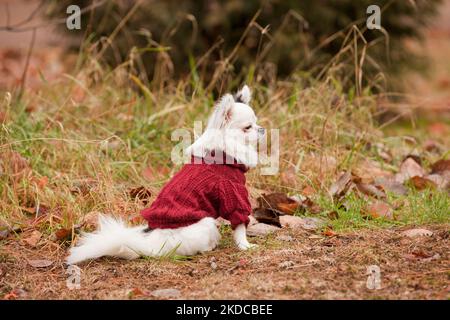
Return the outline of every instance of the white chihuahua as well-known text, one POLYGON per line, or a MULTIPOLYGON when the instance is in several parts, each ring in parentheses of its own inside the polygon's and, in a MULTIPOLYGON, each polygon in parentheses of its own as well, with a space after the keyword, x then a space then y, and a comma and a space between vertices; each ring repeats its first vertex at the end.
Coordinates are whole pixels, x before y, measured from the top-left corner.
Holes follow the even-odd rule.
POLYGON ((233 235, 234 240, 239 249, 246 250, 254 246, 247 241, 246 230, 251 209, 245 184, 245 172, 257 164, 256 142, 264 133, 264 129, 258 126, 255 114, 249 104, 252 95, 248 86, 244 86, 234 97, 228 93, 221 98, 209 120, 205 131, 186 151, 193 158, 169 182, 161 191, 157 198, 150 207, 142 211, 142 215, 148 222, 148 226, 127 227, 124 222, 111 217, 103 216, 99 217, 99 228, 96 232, 82 235, 78 246, 71 248, 66 263, 75 264, 85 260, 108 256, 133 259, 143 256, 162 256, 173 253, 186 256, 213 250, 221 238, 214 218, 221 217, 229 221, 234 230, 233 235))

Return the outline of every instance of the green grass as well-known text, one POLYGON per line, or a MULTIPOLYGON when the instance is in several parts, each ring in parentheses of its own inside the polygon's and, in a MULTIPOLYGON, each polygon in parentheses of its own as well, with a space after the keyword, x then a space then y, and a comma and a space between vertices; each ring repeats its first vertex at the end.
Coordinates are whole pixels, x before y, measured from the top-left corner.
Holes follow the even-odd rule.
POLYGON ((391 204, 395 209, 393 219, 383 218, 384 217, 376 218, 366 217, 364 210, 367 205, 367 201, 356 194, 352 192, 341 201, 338 204, 326 196, 319 197, 318 202, 325 212, 321 216, 328 220, 328 225, 332 227, 334 231, 340 232, 353 231, 363 228, 385 228, 408 225, 420 225, 438 223, 450 223, 450 198, 446 191, 441 191, 429 189, 418 191, 413 188, 409 188, 408 194, 404 196, 397 196, 392 194, 388 194, 387 202, 391 204), (326 212, 334 211, 338 213, 339 218, 334 220, 327 218, 326 212), (344 208, 342 202, 346 204, 344 208))

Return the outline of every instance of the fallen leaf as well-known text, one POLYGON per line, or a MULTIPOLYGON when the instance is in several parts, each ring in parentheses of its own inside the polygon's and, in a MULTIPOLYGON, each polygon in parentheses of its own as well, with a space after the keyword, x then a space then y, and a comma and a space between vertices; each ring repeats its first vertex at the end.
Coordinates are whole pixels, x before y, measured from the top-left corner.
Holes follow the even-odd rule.
POLYGON ((449 187, 450 186, 450 171, 447 171, 449 174, 444 173, 443 175, 437 174, 432 174, 425 176, 425 178, 433 182, 437 187, 439 189, 443 190, 449 187))
POLYGON ((25 290, 19 288, 15 288, 10 292, 4 295, 3 300, 15 300, 19 298, 23 298, 26 297, 27 293, 25 290))
POLYGON ((277 206, 279 210, 283 212, 285 214, 292 215, 300 206, 300 204, 298 203, 279 203, 277 206))
POLYGON ((338 199, 342 198, 349 190, 352 183, 352 176, 351 172, 347 171, 347 172, 341 174, 338 178, 336 182, 330 187, 329 191, 333 198, 338 199))
POLYGON ((253 225, 249 225, 247 228, 247 234, 248 236, 257 237, 263 237, 269 234, 277 231, 281 229, 275 226, 263 223, 257 223, 253 225))
POLYGON ((437 142, 433 140, 426 140, 423 144, 423 148, 427 151, 431 152, 435 151, 436 152, 440 151, 440 148, 437 142))
POLYGON ((301 204, 302 207, 310 213, 314 214, 318 214, 322 212, 323 210, 319 205, 314 202, 309 198, 306 198, 301 204))
POLYGON ((410 229, 402 232, 401 234, 404 236, 412 238, 425 236, 428 237, 432 236, 433 234, 433 232, 429 230, 425 229, 418 228, 416 229, 410 229))
POLYGON ((323 219, 314 217, 306 217, 286 216, 282 216, 281 215, 280 220, 282 227, 289 227, 295 229, 301 228, 302 229, 310 230, 314 230, 319 228, 325 225, 325 221, 323 219))
POLYGON ((431 167, 431 173, 434 174, 441 174, 445 172, 446 171, 450 171, 450 160, 446 160, 442 159, 433 164, 431 167))
POLYGON ((39 189, 43 189, 47 186, 48 182, 48 177, 46 176, 44 176, 38 179, 35 179, 35 182, 39 189))
POLYGON ((356 184, 358 190, 364 194, 370 196, 380 199, 382 199, 386 198, 386 196, 385 192, 381 189, 376 187, 375 185, 362 183, 357 183, 359 184, 356 184))
POLYGON ((325 228, 322 232, 322 234, 328 237, 336 236, 336 233, 330 228, 325 228))
POLYGON ((371 203, 367 209, 366 211, 369 216, 373 218, 378 218, 393 219, 393 210, 390 205, 382 201, 376 201, 372 203, 371 203))
POLYGON ((130 189, 128 192, 129 195, 132 200, 137 199, 141 200, 144 205, 146 205, 148 204, 150 200, 152 195, 150 191, 144 187, 142 186, 139 187, 130 189))
POLYGON ((404 160, 400 166, 399 172, 395 176, 395 180, 400 183, 403 183, 413 177, 416 176, 422 177, 426 174, 424 169, 413 159, 413 158, 409 157, 404 160))
POLYGON ((436 188, 437 186, 434 182, 424 177, 414 176, 408 181, 418 190, 422 190, 430 188, 436 188))
POLYGON ((405 195, 408 193, 408 189, 401 183, 392 178, 376 178, 375 181, 375 185, 380 187, 386 192, 390 192, 397 195, 405 195))
POLYGON ((54 239, 59 241, 70 240, 72 236, 72 229, 62 228, 58 230, 54 233, 54 239))
POLYGON ((127 297, 131 299, 135 297, 143 296, 147 296, 148 294, 149 293, 145 292, 139 288, 133 288, 127 292, 127 297))
POLYGON ((27 243, 29 245, 33 247, 35 247, 38 243, 42 236, 42 233, 38 232, 40 231, 35 230, 27 237, 22 240, 27 243))
POLYGON ((254 209, 253 214, 254 218, 259 222, 267 224, 274 225, 278 227, 281 227, 280 220, 279 216, 275 211, 263 208, 258 208, 254 209))
POLYGON ((167 289, 160 289, 152 291, 151 294, 152 296, 160 298, 175 298, 180 296, 181 294, 181 292, 177 289, 169 288, 167 289))
POLYGON ((415 162, 421 166, 422 166, 422 159, 419 155, 415 154, 407 154, 409 155, 405 156, 402 162, 404 162, 406 159, 410 158, 414 160, 415 162))
POLYGON ((258 207, 260 208, 271 209, 269 210, 279 211, 278 204, 282 203, 285 204, 296 204, 297 202, 289 197, 284 193, 272 193, 270 194, 262 194, 262 196, 258 198, 257 197, 258 207))
POLYGON ((316 191, 309 185, 304 188, 303 189, 301 193, 303 193, 301 194, 309 197, 313 196, 316 192, 316 191))
POLYGON ((361 181, 359 182, 370 184, 377 178, 382 177, 387 178, 393 175, 392 173, 382 168, 380 164, 377 162, 369 159, 365 159, 365 160, 357 164, 357 165, 352 171, 354 176, 360 177, 361 181))
POLYGON ((45 268, 51 266, 53 263, 53 261, 47 260, 28 260, 28 263, 32 266, 36 268, 45 268))

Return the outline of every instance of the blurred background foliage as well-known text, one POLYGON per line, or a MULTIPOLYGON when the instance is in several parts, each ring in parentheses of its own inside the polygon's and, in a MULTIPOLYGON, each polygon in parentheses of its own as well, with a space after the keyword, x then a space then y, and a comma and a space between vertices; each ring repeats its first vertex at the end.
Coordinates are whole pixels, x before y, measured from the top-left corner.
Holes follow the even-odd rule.
MULTIPOLYGON (((435 15, 441 0, 341 0, 337 1, 315 0, 274 0, 224 1, 220 0, 200 1, 160 0, 150 1, 52 0, 48 2, 47 12, 49 19, 67 16, 66 9, 69 4, 76 4, 83 8, 97 4, 92 10, 82 16, 82 27, 80 31, 68 30, 64 24, 58 26, 61 30, 90 44, 98 44, 90 47, 101 52, 102 59, 112 66, 129 63, 130 69, 147 85, 161 86, 174 79, 188 76, 197 81, 217 88, 228 82, 255 81, 270 85, 275 79, 307 74, 320 77, 332 67, 344 84, 360 81, 360 86, 381 87, 384 91, 388 85, 397 86, 401 81, 395 81, 405 70, 423 68, 425 62, 405 47, 405 40, 421 37, 425 27, 435 15), (382 8, 381 19, 382 30, 366 30, 367 6, 377 4, 382 8), (393 81, 386 81, 390 77, 393 81)), ((76 45, 71 49, 80 49, 76 45)))

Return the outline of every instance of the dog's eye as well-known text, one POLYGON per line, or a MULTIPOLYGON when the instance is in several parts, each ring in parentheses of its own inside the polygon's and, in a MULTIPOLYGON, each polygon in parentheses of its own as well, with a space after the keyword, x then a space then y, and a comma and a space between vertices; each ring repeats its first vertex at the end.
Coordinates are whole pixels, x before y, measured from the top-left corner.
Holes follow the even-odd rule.
POLYGON ((252 125, 250 125, 248 126, 243 129, 248 130, 252 128, 252 125))

